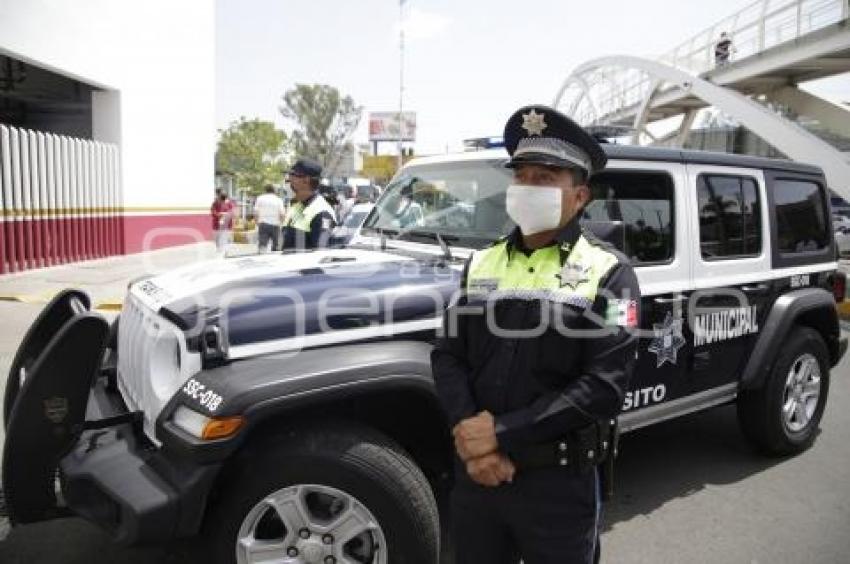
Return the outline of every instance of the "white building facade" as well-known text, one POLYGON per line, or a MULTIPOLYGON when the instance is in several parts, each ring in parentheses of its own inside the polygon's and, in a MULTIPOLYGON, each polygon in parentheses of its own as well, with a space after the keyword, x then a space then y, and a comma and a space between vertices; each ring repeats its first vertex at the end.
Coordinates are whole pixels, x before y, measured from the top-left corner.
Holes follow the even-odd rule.
POLYGON ((111 254, 129 253, 200 240, 209 237, 215 149, 214 100, 215 13, 213 0, 127 2, 111 0, 0 0, 0 180, 2 187, 1 272, 111 254), (95 242, 88 252, 69 255, 60 253, 79 224, 92 230, 83 246, 95 242), (41 235, 34 250, 21 242, 19 233, 41 235))

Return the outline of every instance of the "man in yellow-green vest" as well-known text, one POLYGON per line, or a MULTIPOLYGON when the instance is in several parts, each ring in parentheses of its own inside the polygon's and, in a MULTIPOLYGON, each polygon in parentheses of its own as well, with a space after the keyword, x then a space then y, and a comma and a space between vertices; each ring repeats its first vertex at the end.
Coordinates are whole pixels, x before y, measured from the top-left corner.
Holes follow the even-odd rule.
POLYGON ((331 231, 336 225, 335 212, 318 190, 322 169, 320 163, 300 157, 290 169, 287 175, 295 200, 287 212, 283 222, 282 237, 284 251, 310 249, 327 246, 331 231))
POLYGON ((518 226, 505 238, 472 255, 463 272, 461 297, 446 311, 444 331, 431 356, 438 395, 448 417, 456 452, 455 484, 450 502, 455 564, 542 564, 591 563, 599 560, 600 468, 609 468, 616 436, 614 421, 621 408, 636 355, 640 298, 637 278, 626 257, 582 228, 578 220, 591 199, 588 178, 606 165, 606 155, 597 141, 566 116, 547 106, 527 106, 517 111, 505 125, 505 141, 515 182, 506 191, 506 211, 518 226))

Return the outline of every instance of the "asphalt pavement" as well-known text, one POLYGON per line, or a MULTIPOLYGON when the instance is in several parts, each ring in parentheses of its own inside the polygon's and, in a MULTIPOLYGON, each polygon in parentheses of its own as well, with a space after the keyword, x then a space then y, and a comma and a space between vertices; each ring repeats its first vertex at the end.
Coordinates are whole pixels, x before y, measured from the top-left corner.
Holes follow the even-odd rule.
MULTIPOLYGON (((738 430, 734 408, 729 406, 664 423, 624 436, 617 465, 615 498, 605 505, 602 540, 603 562, 612 564, 651 563, 836 564, 850 560, 850 378, 850 354, 832 372, 830 395, 820 434, 813 448, 798 457, 770 460, 752 452, 738 430)), ((104 532, 76 517, 16 528, 5 542, 0 543, 0 562, 7 564, 36 564, 191 563, 184 545, 127 548, 114 545, 104 532)), ((42 305, 0 301, 0 393, 18 343, 42 305)), ((116 289, 125 279, 110 282, 116 289)), ((126 267, 127 277, 134 269, 126 267)))

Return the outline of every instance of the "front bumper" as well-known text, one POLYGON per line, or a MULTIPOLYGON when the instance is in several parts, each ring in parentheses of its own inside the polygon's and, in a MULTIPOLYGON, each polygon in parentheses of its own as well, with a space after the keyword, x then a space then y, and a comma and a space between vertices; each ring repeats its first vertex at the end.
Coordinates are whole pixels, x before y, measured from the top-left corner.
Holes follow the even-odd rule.
POLYGON ((10 367, 3 404, 5 431, 2 464, 2 497, 11 524, 15 526, 58 518, 72 512, 87 518, 111 532, 117 540, 126 543, 161 541, 194 534, 200 526, 210 489, 220 469, 220 463, 187 457, 173 447, 179 440, 169 441, 172 446, 154 447, 141 430, 139 413, 129 413, 115 385, 115 350, 105 318, 89 311, 90 298, 78 290, 65 290, 51 300, 27 332, 10 367), (62 496, 57 496, 57 476, 62 496))
MULTIPOLYGON (((107 429, 85 431, 71 452, 60 461, 63 494, 69 509, 109 531, 116 541, 129 544, 163 541, 195 534, 200 527, 209 490, 222 465, 218 464, 199 465, 195 462, 153 447, 141 431, 129 422, 107 429)), ((127 413, 119 393, 108 390, 104 378, 97 380, 89 398, 87 420, 94 421, 127 413)))

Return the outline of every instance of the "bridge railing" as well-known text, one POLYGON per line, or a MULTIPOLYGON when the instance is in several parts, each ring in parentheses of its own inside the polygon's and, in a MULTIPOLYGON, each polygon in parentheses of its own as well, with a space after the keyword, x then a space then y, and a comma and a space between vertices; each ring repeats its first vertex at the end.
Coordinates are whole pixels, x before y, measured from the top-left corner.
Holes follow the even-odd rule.
POLYGON ((731 60, 742 59, 842 20, 848 17, 848 0, 757 0, 685 41, 661 57, 663 61, 698 74, 712 69, 715 65, 714 50, 722 32, 726 32, 732 41, 733 50, 731 60))
MULTIPOLYGON (((850 17, 849 0, 757 0, 735 13, 719 21, 683 42, 658 59, 698 76, 716 67, 715 48, 722 32, 727 32, 732 42, 731 62, 745 58, 843 20, 850 17)), ((586 100, 574 104, 574 117, 586 124, 604 122, 606 117, 624 109, 640 105, 655 85, 652 79, 642 73, 634 71, 607 72, 594 71, 592 75, 583 77, 586 90, 576 93, 581 97, 592 96, 593 104, 586 100)), ((663 91, 666 86, 662 83, 658 88, 663 91)))

